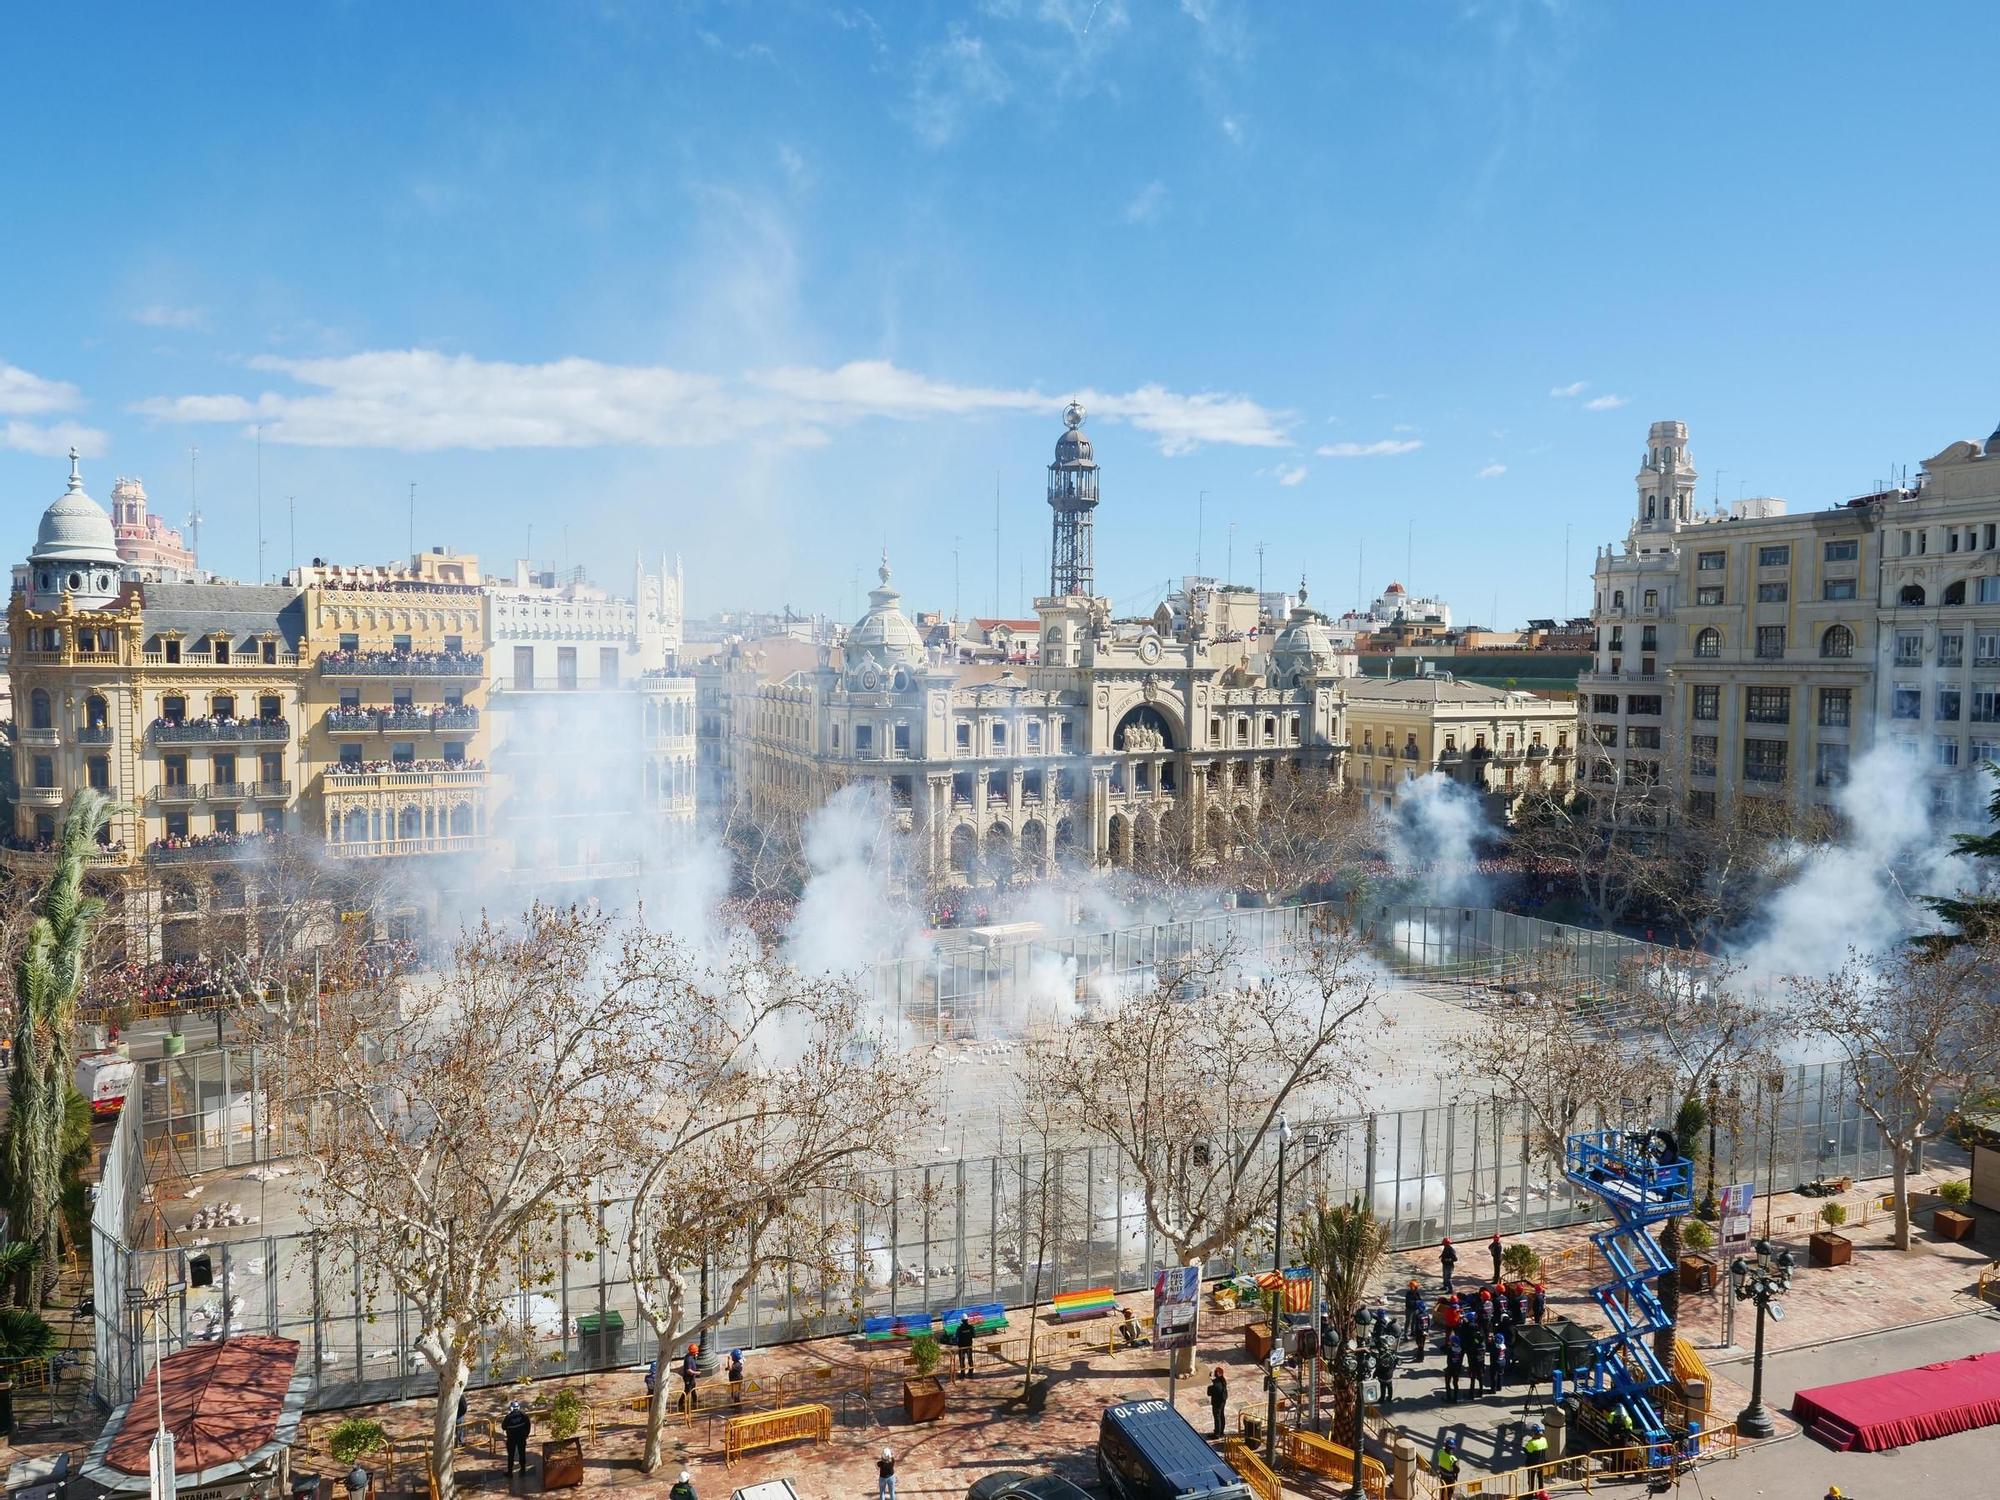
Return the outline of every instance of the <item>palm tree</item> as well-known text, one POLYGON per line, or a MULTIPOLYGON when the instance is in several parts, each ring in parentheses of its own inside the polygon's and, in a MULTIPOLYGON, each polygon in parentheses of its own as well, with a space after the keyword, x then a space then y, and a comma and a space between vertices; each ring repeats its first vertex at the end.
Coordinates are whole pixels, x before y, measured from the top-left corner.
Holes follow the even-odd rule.
MULTIPOLYGON (((15 970, 16 1028, 3 1162, 12 1235, 35 1247, 43 1298, 52 1290, 60 1264, 65 1158, 75 1151, 67 1126, 74 1084, 76 1016, 89 929, 103 910, 102 901, 81 892, 84 867, 115 807, 103 793, 87 788, 77 791, 65 816, 59 853, 15 970)), ((21 1271, 17 1301, 31 1303, 33 1271, 21 1271)))
MULTIPOLYGON (((1331 1338, 1343 1343, 1354 1335, 1358 1312, 1368 1303, 1373 1282, 1389 1248, 1390 1232, 1357 1197, 1351 1203, 1331 1204, 1323 1200, 1308 1207, 1293 1230, 1300 1260, 1314 1267, 1332 1328, 1331 1338)), ((1338 1387, 1346 1420, 1351 1420, 1353 1408, 1349 1403, 1358 1395, 1343 1383, 1338 1387)))

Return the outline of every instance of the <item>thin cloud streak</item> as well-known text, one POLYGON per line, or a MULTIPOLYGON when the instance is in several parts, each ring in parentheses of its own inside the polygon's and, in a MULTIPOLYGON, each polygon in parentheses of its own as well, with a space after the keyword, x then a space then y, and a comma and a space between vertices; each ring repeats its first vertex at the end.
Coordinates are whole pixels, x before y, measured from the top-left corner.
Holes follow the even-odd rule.
POLYGON ((1607 394, 1584 403, 1585 409, 1591 411, 1603 411, 1619 409, 1627 404, 1627 398, 1613 394, 1607 394))
POLYGON ((1499 477, 1508 472, 1506 464, 1493 462, 1480 469, 1476 477, 1483 480, 1499 477))
POLYGON ((1578 396, 1587 388, 1588 382, 1579 380, 1565 385, 1552 387, 1549 393, 1552 398, 1572 398, 1578 396))
MULTIPOLYGON (((197 394, 150 397, 133 409, 167 422, 264 424, 264 441, 306 446, 383 448, 410 451, 601 446, 700 447, 759 436, 798 447, 824 444, 830 429, 865 420, 900 420, 1059 411, 1068 397, 1038 390, 959 385, 880 361, 853 361, 833 368, 783 366, 731 379, 659 366, 615 365, 579 357, 524 365, 413 348, 317 359, 253 358, 248 365, 310 388, 303 393, 197 394)), ((1291 415, 1234 392, 1174 392, 1151 382, 1128 392, 1078 391, 1077 396, 1094 417, 1126 423, 1151 436, 1170 457, 1206 445, 1288 447, 1291 415)))
POLYGON ((1365 443, 1348 441, 1318 446, 1316 451, 1318 456, 1332 458, 1399 456, 1415 452, 1423 446, 1420 439, 1385 439, 1365 443))

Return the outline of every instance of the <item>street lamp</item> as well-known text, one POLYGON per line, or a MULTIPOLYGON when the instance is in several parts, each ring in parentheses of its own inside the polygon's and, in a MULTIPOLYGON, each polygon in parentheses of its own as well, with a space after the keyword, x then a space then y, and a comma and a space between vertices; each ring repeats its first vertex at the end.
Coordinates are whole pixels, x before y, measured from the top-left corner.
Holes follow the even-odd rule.
POLYGON ((1776 1299, 1789 1288, 1794 1262, 1792 1251, 1784 1250, 1773 1255, 1769 1239, 1759 1239, 1754 1242, 1755 1259, 1736 1257, 1731 1261, 1729 1272, 1732 1293, 1737 1300, 1753 1302, 1757 1310, 1753 1362, 1753 1385, 1749 1402, 1739 1414, 1735 1425, 1740 1436, 1758 1439, 1774 1437, 1775 1423, 1763 1400, 1765 1322, 1767 1311, 1775 1321, 1784 1318, 1783 1306, 1776 1299))
POLYGON ((1364 1473, 1365 1413, 1364 1382, 1391 1377, 1400 1357, 1400 1346, 1388 1314, 1363 1308, 1357 1313, 1354 1333, 1337 1352, 1337 1362, 1348 1380, 1354 1403, 1351 1500, 1365 1500, 1364 1473))
POLYGON ((1266 1463, 1275 1469, 1275 1441, 1278 1391, 1277 1368, 1282 1355, 1283 1262, 1282 1251, 1286 1154, 1291 1136, 1290 1128, 1282 1111, 1277 1120, 1278 1154, 1273 1243, 1273 1271, 1277 1278, 1271 1317, 1272 1349, 1266 1364, 1265 1380, 1267 1411, 1265 1435, 1266 1463))

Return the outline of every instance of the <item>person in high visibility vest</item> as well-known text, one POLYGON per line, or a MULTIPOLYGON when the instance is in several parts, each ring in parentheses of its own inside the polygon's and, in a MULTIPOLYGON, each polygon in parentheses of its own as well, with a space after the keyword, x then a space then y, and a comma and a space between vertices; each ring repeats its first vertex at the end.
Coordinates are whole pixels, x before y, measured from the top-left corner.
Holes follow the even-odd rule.
POLYGON ((1456 1436, 1447 1432, 1442 1438, 1433 1456, 1432 1465, 1439 1478, 1443 1500, 1451 1500, 1454 1495, 1459 1463, 1455 1450, 1456 1436))
POLYGON ((1545 1462, 1549 1452, 1549 1443, 1542 1424, 1534 1423, 1529 1426, 1523 1445, 1524 1458, 1527 1465, 1532 1466, 1545 1462))

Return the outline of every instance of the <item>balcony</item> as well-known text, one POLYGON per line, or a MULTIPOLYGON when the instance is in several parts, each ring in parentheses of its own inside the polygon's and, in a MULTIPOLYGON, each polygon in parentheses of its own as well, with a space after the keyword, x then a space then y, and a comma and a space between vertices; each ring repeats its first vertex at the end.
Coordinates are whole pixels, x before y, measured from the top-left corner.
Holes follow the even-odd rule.
POLYGON ((154 797, 157 802, 164 804, 191 804, 201 799, 201 788, 198 784, 184 783, 162 784, 154 790, 154 797))
POLYGON ((251 799, 260 801, 273 800, 289 800, 292 795, 293 784, 290 780, 260 781, 249 783, 249 795, 251 799))
POLYGON ((277 834, 239 833, 216 833, 196 836, 170 836, 156 841, 147 848, 147 858, 152 861, 169 862, 187 862, 229 860, 257 857, 267 845, 283 837, 277 834))
POLYGON ((337 765, 326 767, 322 788, 328 794, 405 789, 429 789, 459 787, 474 789, 486 786, 488 770, 481 764, 433 761, 409 763, 400 767, 381 762, 366 763, 361 771, 347 771, 337 765))
POLYGON ((211 804, 224 804, 241 802, 245 798, 248 784, 236 781, 208 783, 204 789, 204 799, 211 804))
POLYGON ((275 652, 268 658, 257 652, 231 652, 226 660, 219 662, 212 652, 183 652, 174 660, 164 651, 141 652, 141 665, 153 668, 200 670, 247 670, 296 671, 301 664, 298 654, 289 652, 275 652))
POLYGON ((37 807, 51 807, 60 806, 64 800, 64 793, 60 787, 20 787, 19 792, 19 800, 22 806, 37 807))
POLYGON ((60 731, 51 725, 41 727, 23 727, 17 729, 17 736, 21 744, 54 746, 60 743, 60 731))
POLYGON ((324 722, 329 732, 354 733, 412 733, 474 731, 479 725, 479 709, 456 704, 430 708, 406 706, 349 708, 328 708, 324 722))
POLYGON ((483 676, 485 660, 481 652, 424 651, 403 652, 383 651, 348 652, 344 651, 322 652, 317 659, 317 669, 322 677, 425 678, 478 678, 483 676))
POLYGON ((108 745, 114 742, 114 731, 107 725, 88 725, 78 731, 77 739, 80 744, 108 745))
MULTIPOLYGON (((53 845, 33 845, 24 840, 13 839, 0 844, 0 868, 17 873, 45 873, 53 869, 60 854, 53 845)), ((86 865, 93 869, 123 865, 128 859, 122 843, 95 849, 86 856, 86 865)))
POLYGON ((289 738, 290 727, 287 719, 245 719, 204 718, 192 720, 176 721, 157 719, 147 729, 148 740, 154 744, 172 743, 282 742, 289 738))
POLYGON ((342 858, 381 858, 416 855, 478 852, 487 846, 484 836, 468 834, 355 841, 332 841, 325 846, 329 854, 342 858))

